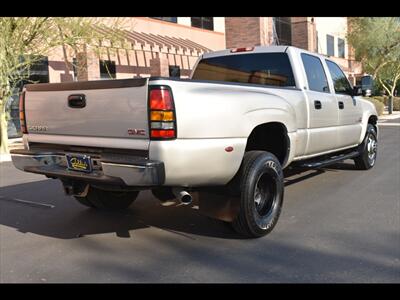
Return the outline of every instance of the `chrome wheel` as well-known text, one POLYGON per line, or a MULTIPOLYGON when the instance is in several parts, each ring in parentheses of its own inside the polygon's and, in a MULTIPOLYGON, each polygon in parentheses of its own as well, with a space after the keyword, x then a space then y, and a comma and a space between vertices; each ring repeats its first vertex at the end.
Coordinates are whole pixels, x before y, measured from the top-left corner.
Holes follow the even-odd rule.
POLYGON ((374 135, 373 134, 369 134, 367 140, 367 147, 368 159, 371 166, 374 165, 376 159, 377 149, 377 141, 374 135))
POLYGON ((360 154, 353 159, 355 163, 356 169, 361 170, 367 170, 371 168, 375 165, 377 157, 378 140, 377 137, 377 129, 372 124, 368 124, 366 133, 362 143, 358 146, 357 150, 360 154))

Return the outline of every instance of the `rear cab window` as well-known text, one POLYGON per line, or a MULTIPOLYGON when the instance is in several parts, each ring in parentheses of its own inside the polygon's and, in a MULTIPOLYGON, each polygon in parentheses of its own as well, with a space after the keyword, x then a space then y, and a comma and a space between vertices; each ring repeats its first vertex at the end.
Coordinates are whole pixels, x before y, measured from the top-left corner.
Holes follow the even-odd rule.
POLYGON ((242 83, 246 83, 269 86, 286 87, 295 87, 295 81, 291 65, 287 53, 282 53, 249 53, 207 58, 202 59, 198 64, 193 74, 192 79, 197 80, 220 81, 242 83))
POLYGON ((319 92, 330 93, 328 81, 321 61, 318 57, 304 53, 301 53, 301 58, 303 63, 307 78, 309 90, 319 92))

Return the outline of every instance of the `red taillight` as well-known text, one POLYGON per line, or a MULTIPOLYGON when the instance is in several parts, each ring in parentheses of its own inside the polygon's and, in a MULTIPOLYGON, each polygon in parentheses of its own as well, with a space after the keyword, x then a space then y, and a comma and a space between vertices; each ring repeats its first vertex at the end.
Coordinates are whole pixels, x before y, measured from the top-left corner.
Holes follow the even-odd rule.
POLYGON ((150 109, 155 110, 173 110, 173 106, 172 99, 171 95, 168 89, 154 89, 150 91, 150 109))
POLYGON ((175 136, 175 130, 151 130, 151 137, 156 138, 174 138, 175 136))
POLYGON ((149 107, 150 137, 153 139, 171 139, 176 138, 176 123, 174 105, 172 93, 169 87, 165 86, 158 86, 156 87, 152 87, 149 92, 149 107))
POLYGON ((23 91, 20 93, 19 102, 19 113, 20 121, 21 131, 23 134, 27 134, 28 133, 27 130, 25 118, 25 91, 23 91))
POLYGON ((241 47, 243 48, 239 48, 231 49, 231 53, 243 52, 250 51, 254 50, 254 47, 241 47))

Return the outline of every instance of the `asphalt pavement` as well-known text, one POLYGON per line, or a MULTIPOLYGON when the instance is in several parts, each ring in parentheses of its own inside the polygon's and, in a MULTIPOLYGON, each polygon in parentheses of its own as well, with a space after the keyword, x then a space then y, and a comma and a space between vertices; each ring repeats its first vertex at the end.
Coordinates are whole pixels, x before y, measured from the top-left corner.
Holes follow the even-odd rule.
POLYGON ((0 170, 0 282, 37 282, 42 283, 65 282, 79 283, 86 282, 147 282, 179 283, 184 282, 203 282, 207 283, 244 282, 271 283, 277 282, 316 283, 344 282, 349 283, 400 282, 400 119, 393 119, 380 126, 378 158, 374 168, 367 171, 354 170, 353 161, 347 161, 319 170, 311 170, 299 172, 287 171, 284 206, 280 219, 272 233, 260 239, 244 239, 234 233, 229 226, 201 215, 195 206, 163 206, 148 192, 143 192, 126 212, 100 212, 83 207, 71 197, 64 196, 60 182, 39 175, 24 173, 14 168, 11 162, 1 162, 0 170))

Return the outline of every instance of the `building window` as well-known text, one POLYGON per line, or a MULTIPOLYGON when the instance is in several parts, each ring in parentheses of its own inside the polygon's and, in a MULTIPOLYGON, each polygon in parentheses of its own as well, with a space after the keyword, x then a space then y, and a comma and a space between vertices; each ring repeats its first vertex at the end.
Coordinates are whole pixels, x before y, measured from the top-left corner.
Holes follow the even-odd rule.
POLYGON ((176 78, 180 78, 180 67, 178 66, 169 66, 169 76, 172 77, 176 78))
POLYGON ((344 39, 338 38, 338 56, 341 58, 345 58, 345 41, 344 39))
POLYGON ((274 17, 273 20, 275 28, 276 38, 276 44, 281 45, 290 45, 292 44, 291 35, 291 18, 289 17, 274 17))
POLYGON ((177 17, 152 17, 150 18, 157 19, 169 22, 176 23, 177 23, 177 17))
POLYGON ((334 47, 334 36, 328 35, 327 36, 327 55, 330 56, 335 56, 334 47))
MULTIPOLYGON (((10 138, 18 137, 22 136, 19 117, 19 93, 22 89, 25 84, 40 83, 49 83, 49 77, 48 58, 44 56, 41 56, 32 64, 26 69, 20 70, 26 77, 18 82, 14 91, 15 93, 10 98, 6 100, 6 110, 9 111, 9 117, 7 127, 8 125, 7 131, 10 138)), ((20 59, 21 63, 26 59, 22 56, 20 59)))
MULTIPOLYGON (((27 77, 18 84, 18 88, 22 88, 23 85, 29 83, 49 83, 49 77, 48 58, 44 56, 38 56, 40 57, 36 57, 35 62, 30 65, 24 72, 27 77)), ((20 59, 23 61, 26 59, 22 58, 20 59)))
MULTIPOLYGON (((25 73, 26 77, 17 84, 17 89, 22 89, 22 88, 24 84, 37 83, 49 83, 49 78, 48 57, 43 56, 39 56, 29 67, 23 71, 25 73)), ((22 57, 20 58, 23 62, 26 59, 22 57)))
POLYGON ((214 30, 213 17, 191 17, 191 26, 199 28, 207 29, 208 30, 214 30))
POLYGON ((105 79, 116 78, 116 66, 115 61, 105 60, 100 60, 100 77, 101 79, 105 79))

